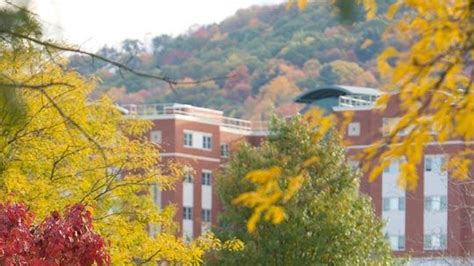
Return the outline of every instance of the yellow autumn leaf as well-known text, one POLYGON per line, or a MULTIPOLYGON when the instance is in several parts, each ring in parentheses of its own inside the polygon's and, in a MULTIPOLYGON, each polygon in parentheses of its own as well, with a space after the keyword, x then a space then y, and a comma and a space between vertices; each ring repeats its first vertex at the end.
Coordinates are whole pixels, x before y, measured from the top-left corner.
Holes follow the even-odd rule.
POLYGON ((312 157, 304 161, 302 165, 304 168, 308 168, 308 167, 312 166, 320 161, 320 158, 317 156, 312 156, 312 157))
POLYGON ((394 3, 390 5, 390 6, 387 12, 387 17, 389 20, 393 19, 393 18, 399 9, 400 9, 401 3, 402 2, 398 1, 394 3))
POLYGON ((276 166, 274 166, 268 169, 261 169, 252 171, 248 173, 245 177, 247 179, 255 183, 262 184, 264 184, 273 179, 281 175, 281 168, 276 166))

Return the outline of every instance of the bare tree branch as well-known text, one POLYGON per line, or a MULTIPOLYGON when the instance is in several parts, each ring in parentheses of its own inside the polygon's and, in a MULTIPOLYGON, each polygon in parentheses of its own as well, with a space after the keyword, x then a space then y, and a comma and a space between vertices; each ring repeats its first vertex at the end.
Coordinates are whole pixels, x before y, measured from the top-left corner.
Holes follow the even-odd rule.
POLYGON ((98 54, 82 50, 83 49, 64 46, 47 41, 44 41, 34 37, 11 31, 3 29, 0 29, 0 34, 7 34, 13 37, 29 41, 44 47, 47 49, 50 48, 74 53, 88 56, 95 59, 105 62, 118 68, 133 74, 140 77, 149 78, 165 82, 174 90, 173 85, 199 84, 217 80, 220 80, 230 78, 229 76, 221 76, 205 79, 194 81, 181 81, 169 78, 139 71, 130 67, 123 63, 118 62, 105 57, 98 54))
POLYGON ((60 86, 73 87, 73 85, 68 83, 62 82, 49 82, 47 83, 37 84, 17 83, 0 83, 0 87, 18 89, 24 88, 29 89, 44 89, 55 86, 60 86))

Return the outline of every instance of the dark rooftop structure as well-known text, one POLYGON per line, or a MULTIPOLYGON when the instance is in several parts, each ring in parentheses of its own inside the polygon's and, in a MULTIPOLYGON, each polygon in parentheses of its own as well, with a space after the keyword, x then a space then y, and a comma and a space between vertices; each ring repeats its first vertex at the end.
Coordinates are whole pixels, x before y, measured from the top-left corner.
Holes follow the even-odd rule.
POLYGON ((300 103, 304 103, 307 105, 300 111, 303 113, 313 106, 325 109, 328 113, 336 110, 340 110, 358 108, 358 109, 365 108, 371 108, 374 106, 377 99, 383 93, 378 90, 373 88, 351 86, 339 85, 328 85, 326 86, 322 86, 314 89, 308 90, 304 92, 295 98, 295 102, 300 103))

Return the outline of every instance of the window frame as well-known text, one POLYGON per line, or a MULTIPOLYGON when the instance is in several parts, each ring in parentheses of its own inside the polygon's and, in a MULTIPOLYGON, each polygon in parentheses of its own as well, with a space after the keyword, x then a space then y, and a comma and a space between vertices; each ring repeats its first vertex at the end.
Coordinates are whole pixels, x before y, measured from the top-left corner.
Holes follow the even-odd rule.
POLYGON ((185 172, 183 178, 183 183, 190 183, 192 184, 194 180, 194 177, 192 173, 192 170, 185 170, 185 172))
POLYGON ((212 216, 211 209, 207 209, 203 208, 201 212, 201 221, 205 223, 211 223, 211 218, 212 216))
POLYGON ((226 143, 222 143, 220 146, 220 153, 221 157, 226 158, 228 158, 230 153, 229 152, 229 145, 226 143))
POLYGON ((391 197, 383 197, 382 200, 382 211, 386 212, 391 211, 406 211, 406 198, 404 197, 399 196, 397 197, 393 196, 391 197), (394 200, 396 200, 396 204, 392 204, 394 200), (396 206, 396 208, 392 208, 392 206, 396 206))
POLYGON ((212 184, 212 171, 208 170, 202 170, 201 173, 201 184, 207 186, 211 186, 212 184))
POLYGON ((207 150, 211 150, 212 148, 212 135, 204 135, 203 133, 202 138, 202 148, 207 150))
POLYGON ((394 251, 404 251, 406 248, 406 240, 405 235, 386 235, 386 239, 388 240, 390 247, 391 250, 394 251), (394 243, 395 241, 396 243, 396 244, 394 243), (392 245, 393 244, 395 245, 392 245))
POLYGON ((184 147, 193 147, 193 136, 194 134, 190 132, 184 132, 184 139, 183 141, 184 147))
POLYGON ((425 156, 424 167, 424 172, 428 172, 432 173, 433 171, 433 157, 431 156, 425 156))
POLYGON ((162 144, 162 131, 160 130, 153 130, 151 131, 150 132, 150 142, 154 144, 162 144), (154 141, 154 136, 159 136, 159 141, 154 141))
POLYGON ((424 199, 424 211, 427 212, 446 212, 448 208, 448 199, 447 195, 431 195, 429 196, 425 196, 424 199), (439 208, 434 209, 434 202, 439 202, 439 208))
POLYGON ((183 220, 191 220, 192 222, 192 207, 183 206, 183 220))
POLYGON ((361 125, 360 122, 352 122, 348 124, 348 130, 347 135, 350 136, 360 136, 361 129, 361 125), (352 130, 353 128, 354 130, 354 131, 352 130))
POLYGON ((447 248, 448 242, 447 235, 443 233, 439 234, 424 234, 423 243, 423 249, 426 250, 446 250, 447 248), (433 242, 439 242, 439 245, 433 245, 433 242), (438 241, 434 241, 434 237, 438 238, 436 240, 438 241))

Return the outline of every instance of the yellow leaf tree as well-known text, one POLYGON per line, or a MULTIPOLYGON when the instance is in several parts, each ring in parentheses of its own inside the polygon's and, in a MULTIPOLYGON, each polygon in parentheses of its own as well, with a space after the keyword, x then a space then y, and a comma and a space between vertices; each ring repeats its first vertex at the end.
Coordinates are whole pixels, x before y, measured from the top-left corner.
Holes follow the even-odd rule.
POLYGON ((170 80, 148 73, 143 73, 113 60, 63 44, 41 38, 41 28, 35 15, 26 9, 9 2, 0 9, 0 200, 25 203, 39 221, 52 211, 63 211, 72 204, 82 203, 92 212, 94 229, 105 239, 113 264, 145 264, 154 265, 162 261, 184 265, 201 264, 206 250, 219 249, 237 250, 243 247, 239 240, 222 242, 211 234, 187 243, 175 235, 174 211, 172 205, 159 210, 150 195, 160 190, 173 189, 175 179, 181 177, 181 169, 173 164, 163 165, 160 160, 159 148, 148 142, 144 135, 152 125, 146 121, 124 119, 119 108, 106 97, 94 99, 89 96, 95 85, 94 80, 86 79, 73 70, 67 68, 63 52, 67 51, 87 55, 139 76, 157 79, 172 84, 170 80))
POLYGON ((62 211, 67 206, 77 203, 84 203, 93 213, 95 229, 105 238, 114 264, 145 263, 155 264, 159 261, 179 262, 185 264, 196 264, 201 262, 206 249, 211 248, 232 246, 232 243, 221 243, 211 236, 188 244, 174 235, 176 226, 173 221, 174 212, 172 206, 159 210, 149 193, 154 190, 172 189, 174 180, 181 175, 180 168, 173 165, 161 165, 158 148, 146 140, 144 134, 149 128, 149 122, 123 118, 118 108, 108 98, 90 99, 88 95, 94 87, 94 82, 83 78, 73 71, 60 68, 64 61, 57 53, 45 54, 36 49, 23 47, 16 49, 1 49, 0 54, 1 84, 10 84, 1 89, 12 91, 23 107, 19 110, 12 110, 6 101, 1 107, 0 158, 0 199, 24 203, 41 219, 54 210, 62 211))
MULTIPOLYGON (((392 19, 402 7, 406 12, 398 14, 399 18, 385 33, 387 38, 393 38, 409 45, 405 50, 390 46, 378 57, 378 67, 385 84, 382 88, 392 100, 398 101, 401 115, 388 136, 367 150, 369 160, 388 162, 395 160, 402 160, 399 184, 409 189, 414 189, 419 181, 415 166, 420 164, 425 145, 431 142, 443 143, 449 140, 465 141, 465 149, 451 158, 445 167, 450 168, 453 178, 464 180, 470 177, 469 168, 473 157, 472 142, 474 138, 474 94, 473 79, 474 31, 472 1, 467 0, 443 1, 419 1, 397 0, 387 11, 388 18, 392 19), (408 134, 401 139, 398 133, 402 130, 408 134)), ((383 97, 378 104, 383 107, 389 99, 383 97)), ((373 171, 380 171, 382 164, 373 171)))

